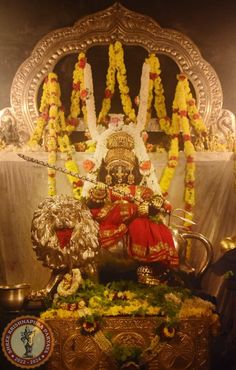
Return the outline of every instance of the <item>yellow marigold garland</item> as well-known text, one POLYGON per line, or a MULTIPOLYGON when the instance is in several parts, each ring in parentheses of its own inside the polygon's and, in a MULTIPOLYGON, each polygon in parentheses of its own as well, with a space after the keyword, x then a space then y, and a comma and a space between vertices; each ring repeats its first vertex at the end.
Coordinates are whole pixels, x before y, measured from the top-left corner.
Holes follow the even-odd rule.
POLYGON ((116 60, 114 46, 115 45, 111 44, 109 46, 109 65, 106 77, 106 85, 105 94, 104 98, 102 102, 102 108, 99 114, 98 119, 98 124, 104 123, 106 122, 106 118, 110 110, 111 106, 111 100, 114 94, 115 90, 115 85, 116 65, 116 60))
MULTIPOLYGON (((60 95, 60 87, 58 81, 57 75, 54 73, 49 73, 48 78, 48 105, 49 109, 48 116, 48 122, 47 126, 48 130, 47 134, 45 136, 45 146, 48 151, 48 163, 52 165, 56 164, 58 144, 57 141, 57 136, 60 131, 60 126, 59 117, 58 113, 61 106, 60 95)), ((56 182, 55 177, 56 175, 55 170, 48 168, 48 195, 52 196, 56 195, 56 182)))
POLYGON ((136 120, 136 115, 134 110, 132 107, 132 103, 131 99, 129 95, 129 88, 127 84, 127 77, 125 65, 124 60, 124 53, 122 45, 118 40, 114 45, 115 54, 116 58, 116 63, 117 77, 119 88, 123 109, 128 121, 133 122, 136 120))
POLYGON ((114 45, 112 44, 109 45, 109 65, 106 78, 106 83, 105 96, 102 103, 102 108, 99 114, 98 119, 98 124, 107 124, 107 116, 110 110, 111 106, 111 100, 114 94, 115 90, 116 72, 117 74, 117 78, 121 100, 123 110, 129 122, 135 122, 136 116, 134 109, 132 107, 132 103, 131 99, 129 95, 129 88, 127 84, 127 80, 126 69, 124 61, 124 53, 122 45, 118 40, 114 45))
POLYGON ((44 82, 43 87, 43 91, 40 104, 39 110, 40 114, 36 122, 36 125, 30 139, 27 144, 31 147, 38 145, 41 139, 42 141, 44 129, 47 123, 48 119, 48 112, 49 96, 48 81, 48 77, 47 77, 44 82))
MULTIPOLYGON (((178 163, 179 153, 179 118, 178 114, 174 111, 172 115, 172 136, 170 144, 170 148, 168 154, 168 161, 166 166, 163 171, 160 181, 160 185, 163 196, 167 197, 169 188, 175 172, 176 167, 178 163)), ((173 103, 173 107, 177 106, 176 105, 176 98, 175 98, 173 103)))
MULTIPOLYGON (((191 140, 190 126, 189 121, 188 111, 187 96, 185 88, 186 82, 186 76, 180 73, 177 77, 178 81, 177 88, 178 94, 177 98, 178 106, 178 111, 180 126, 184 143, 184 150, 186 158, 185 181, 185 191, 184 196, 185 204, 185 208, 188 213, 185 214, 185 217, 192 221, 193 215, 192 210, 195 204, 195 173, 196 167, 194 161, 194 156, 195 150, 191 140)), ((190 225, 187 221, 184 226, 190 227, 190 225)))
POLYGON ((192 126, 193 126, 197 134, 199 135, 203 134, 204 136, 207 132, 207 128, 204 122, 203 121, 201 116, 198 111, 195 100, 192 95, 190 88, 188 79, 186 78, 184 79, 183 80, 183 84, 186 98, 188 115, 191 127, 192 126))
POLYGON ((82 105, 82 110, 85 122, 87 122, 87 114, 86 109, 85 100, 87 96, 87 92, 85 88, 84 79, 84 70, 86 63, 86 55, 82 52, 78 55, 78 60, 75 66, 73 73, 73 82, 72 87, 71 100, 70 113, 67 119, 67 124, 66 129, 68 133, 70 133, 75 130, 79 122, 78 118, 80 114, 80 105, 82 105))
MULTIPOLYGON (((48 77, 45 80, 42 99, 41 100, 41 104, 40 111, 43 111, 43 116, 39 117, 35 130, 37 134, 33 133, 29 143, 32 146, 38 144, 44 133, 44 144, 45 148, 48 152, 48 164, 55 165, 57 158, 57 153, 58 151, 66 153, 65 167, 72 172, 78 173, 79 171, 77 165, 72 157, 72 150, 66 127, 65 117, 60 98, 61 93, 57 75, 54 73, 49 73, 48 77), (41 125, 42 117, 44 122, 43 129, 41 125)), ((52 196, 56 195, 56 174, 55 170, 48 168, 48 195, 52 196)), ((75 177, 68 175, 68 179, 72 185, 72 189, 74 198, 79 199, 81 195, 82 181, 75 177)))
POLYGON ((148 103, 148 108, 147 112, 146 125, 150 121, 151 115, 151 106, 153 99, 153 90, 155 94, 154 106, 157 116, 159 120, 160 127, 166 134, 170 134, 171 121, 167 115, 167 112, 165 103, 164 90, 161 78, 161 73, 160 64, 159 60, 155 54, 151 54, 147 59, 146 57, 146 61, 150 66, 149 92, 148 103))

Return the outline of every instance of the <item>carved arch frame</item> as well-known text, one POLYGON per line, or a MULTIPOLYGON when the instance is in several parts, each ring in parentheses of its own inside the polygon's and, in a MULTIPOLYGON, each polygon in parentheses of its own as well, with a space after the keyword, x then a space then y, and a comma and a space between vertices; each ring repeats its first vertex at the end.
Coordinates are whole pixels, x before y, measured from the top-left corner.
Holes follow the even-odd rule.
POLYGON ((149 52, 166 55, 174 60, 182 73, 185 73, 195 89, 198 107, 199 111, 208 127, 212 127, 213 131, 224 137, 229 133, 235 133, 234 114, 223 108, 223 95, 221 86, 218 76, 210 64, 203 59, 197 46, 185 35, 175 30, 161 28, 157 22, 149 17, 129 10, 118 3, 102 11, 87 16, 77 21, 73 26, 60 29, 50 32, 37 43, 30 56, 19 68, 13 80, 10 95, 11 106, 10 111, 12 115, 17 121, 21 142, 25 142, 25 137, 33 131, 35 122, 38 115, 37 96, 40 86, 48 73, 52 71, 59 60, 67 55, 84 51, 96 45, 107 45, 117 40, 126 45, 141 46, 149 52))

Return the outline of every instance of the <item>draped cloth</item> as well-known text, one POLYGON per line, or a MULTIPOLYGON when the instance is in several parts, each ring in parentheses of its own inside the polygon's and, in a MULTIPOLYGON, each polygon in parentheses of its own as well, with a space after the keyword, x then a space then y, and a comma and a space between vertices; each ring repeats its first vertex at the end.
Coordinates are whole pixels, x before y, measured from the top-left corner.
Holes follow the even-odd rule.
POLYGON ((163 224, 151 221, 147 215, 140 216, 137 204, 130 200, 129 196, 135 197, 138 193, 140 202, 150 200, 154 194, 151 190, 146 187, 133 185, 126 185, 126 195, 120 195, 115 191, 109 190, 107 201, 103 207, 99 208, 95 208, 91 210, 94 218, 99 222, 100 228, 99 235, 101 247, 106 248, 112 247, 118 243, 125 235, 128 235, 127 253, 133 258, 145 262, 160 262, 169 267, 178 267, 178 255, 174 245, 173 239, 169 228, 163 224))
MULTIPOLYGON (((32 248, 30 232, 33 214, 38 205, 47 195, 47 169, 21 159, 14 152, 0 152, 0 159, 0 280, 0 284, 15 284, 29 281, 34 289, 43 288, 50 276, 50 270, 42 266, 41 262, 37 260, 32 248)), ((224 237, 236 234, 236 195, 234 187, 233 160, 233 153, 203 153, 195 154, 196 168, 196 188, 195 225, 193 230, 201 233, 207 237, 213 245, 214 251, 214 261, 220 257, 220 242, 224 237)), ((185 159, 182 152, 169 193, 169 199, 174 208, 179 207, 183 208, 184 204, 183 198, 184 190, 185 159)), ((215 296, 219 296, 223 281, 222 277, 217 275, 209 268, 202 280, 202 287, 204 291, 215 296)), ((159 179, 168 159, 165 153, 150 154, 152 162, 156 169, 159 179)), ((57 186, 58 194, 71 194, 71 188, 65 175, 58 172, 57 177, 57 186)), ((202 258, 202 249, 193 243, 192 258, 196 266, 201 264, 202 258)), ((82 174, 82 162, 90 156, 86 153, 76 153, 80 169, 82 174)), ((41 160, 47 160, 47 153, 35 153, 26 153, 41 160)), ((178 221, 174 218, 170 221, 175 223, 178 221)))

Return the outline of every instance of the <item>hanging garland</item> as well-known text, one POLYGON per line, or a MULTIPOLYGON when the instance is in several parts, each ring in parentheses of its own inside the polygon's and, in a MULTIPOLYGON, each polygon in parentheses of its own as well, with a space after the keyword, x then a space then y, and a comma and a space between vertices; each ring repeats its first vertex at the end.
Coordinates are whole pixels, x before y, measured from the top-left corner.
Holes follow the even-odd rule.
POLYGON ((68 133, 72 133, 78 125, 79 121, 80 109, 80 105, 82 105, 82 111, 85 123, 87 122, 87 117, 86 106, 85 102, 87 95, 87 91, 85 87, 84 78, 84 70, 87 62, 84 52, 80 52, 78 57, 78 61, 75 66, 73 73, 73 82, 72 87, 71 100, 70 113, 67 119, 67 124, 66 129, 68 133))
MULTIPOLYGON (((61 107, 60 94, 60 87, 59 87, 57 75, 53 73, 49 73, 47 82, 48 86, 48 104, 49 110, 48 115, 48 119, 45 136, 45 147, 48 152, 48 164, 53 165, 56 163, 58 146, 57 137, 60 131, 61 125, 60 118, 63 116, 59 115, 59 111, 61 107)), ((52 196, 56 195, 56 174, 54 169, 48 168, 48 195, 52 196)))
POLYGON ((124 53, 122 45, 119 41, 116 41, 115 44, 109 44, 109 65, 106 78, 106 86, 104 99, 103 99, 101 112, 99 113, 98 120, 98 124, 103 124, 107 127, 107 116, 110 110, 111 106, 111 100, 114 94, 115 90, 115 78, 117 75, 117 79, 121 100, 122 106, 128 122, 136 122, 136 115, 134 110, 132 107, 132 103, 131 99, 129 95, 129 88, 127 84, 127 76, 126 69, 124 61, 124 53))
POLYGON ((117 79, 121 98, 121 102, 123 107, 124 112, 128 120, 128 122, 135 122, 136 118, 136 115, 134 110, 132 107, 132 103, 131 99, 129 95, 129 88, 127 84, 127 78, 126 69, 124 61, 124 53, 122 45, 118 40, 114 45, 116 60, 117 79))
POLYGON ((184 77, 182 77, 183 85, 185 92, 186 100, 187 104, 188 118, 189 116, 190 125, 194 127, 196 134, 205 136, 207 133, 207 128, 204 122, 203 121, 201 116, 198 111, 195 100, 192 95, 190 88, 188 79, 184 75, 180 75, 184 77))
POLYGON ((168 153, 168 161, 160 179, 160 185, 163 196, 166 197, 168 196, 168 193, 171 182, 174 176, 176 167, 177 167, 179 155, 179 117, 176 111, 177 101, 177 88, 173 104, 172 125, 171 127, 172 135, 169 152, 168 153))
POLYGON ((159 122, 161 130, 168 134, 170 133, 171 120, 167 115, 167 113, 164 94, 164 90, 161 78, 161 71, 160 64, 159 60, 155 54, 150 54, 149 58, 146 59, 146 63, 150 64, 149 85, 149 90, 148 105, 146 123, 147 125, 150 120, 151 116, 151 106, 153 99, 153 92, 155 93, 154 106, 159 122))
POLYGON ((44 129, 47 123, 48 119, 49 90, 48 85, 48 77, 46 77, 43 86, 43 91, 41 99, 39 111, 40 113, 38 119, 37 119, 35 128, 28 143, 27 143, 30 148, 33 148, 39 144, 43 137, 44 129))
MULTIPOLYGON (((188 112, 187 96, 185 88, 187 77, 182 74, 177 75, 178 83, 177 85, 178 89, 178 95, 177 99, 178 103, 178 111, 180 126, 184 143, 184 152, 186 157, 185 180, 185 191, 184 196, 185 204, 185 208, 188 213, 185 214, 185 217, 191 220, 193 219, 193 215, 192 210, 195 204, 195 174, 196 166, 194 162, 194 156, 195 150, 191 140, 190 128, 190 124, 188 112)), ((184 226, 190 227, 190 225, 187 221, 184 226)))
POLYGON ((115 54, 114 45, 110 43, 109 48, 109 65, 106 77, 106 84, 105 95, 102 102, 102 108, 99 114, 98 119, 98 124, 105 124, 106 126, 107 120, 107 116, 110 110, 111 106, 111 100, 114 94, 115 90, 115 84, 116 64, 116 58, 115 54))
MULTIPOLYGON (((37 121, 36 127, 28 144, 31 148, 39 144, 40 140, 44 139, 44 146, 48 153, 48 163, 51 165, 55 165, 57 160, 57 152, 59 151, 66 154, 65 167, 69 170, 77 173, 79 172, 78 167, 72 156, 72 150, 67 132, 67 128, 65 120, 65 116, 63 111, 60 97, 61 93, 57 75, 54 73, 49 73, 48 77, 45 80, 43 88, 43 95, 41 101, 40 111, 43 112, 37 121)), ((52 196, 56 195, 56 175, 55 170, 48 168, 48 195, 52 196)), ((83 183, 75 177, 68 175, 68 179, 72 185, 72 189, 74 198, 79 199, 81 195, 81 191, 83 183)))

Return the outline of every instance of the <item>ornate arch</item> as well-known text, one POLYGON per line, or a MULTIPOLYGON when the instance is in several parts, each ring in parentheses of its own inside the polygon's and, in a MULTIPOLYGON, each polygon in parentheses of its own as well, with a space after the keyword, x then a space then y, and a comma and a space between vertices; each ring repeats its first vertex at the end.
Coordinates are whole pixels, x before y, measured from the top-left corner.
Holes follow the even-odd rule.
POLYGON ((38 114, 37 103, 37 96, 39 88, 47 74, 52 71, 60 59, 67 55, 84 51, 96 45, 106 45, 117 40, 121 41, 124 45, 130 45, 141 46, 149 52, 167 55, 175 61, 181 72, 185 73, 191 82, 195 90, 199 110, 207 126, 212 127, 214 131, 221 132, 224 137, 226 132, 234 132, 234 115, 230 111, 223 109, 223 95, 220 82, 216 73, 209 63, 205 61, 196 45, 185 35, 174 30, 161 28, 159 24, 150 17, 129 10, 118 3, 114 5, 104 10, 87 16, 76 22, 74 26, 59 29, 49 33, 38 42, 29 58, 20 66, 13 80, 10 96, 11 100, 11 112, 17 119, 20 135, 23 136, 21 141, 25 141, 25 133, 31 134, 38 114))

